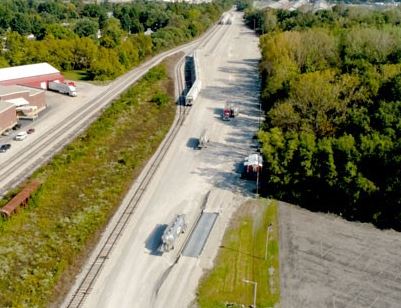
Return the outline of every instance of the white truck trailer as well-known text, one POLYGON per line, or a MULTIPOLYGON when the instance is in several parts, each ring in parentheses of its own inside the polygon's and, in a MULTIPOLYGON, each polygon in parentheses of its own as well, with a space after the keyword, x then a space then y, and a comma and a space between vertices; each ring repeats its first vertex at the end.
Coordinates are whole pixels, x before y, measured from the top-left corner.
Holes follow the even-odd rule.
POLYGON ((66 94, 73 97, 77 96, 76 88, 75 83, 71 82, 62 82, 55 80, 57 81, 52 81, 48 82, 48 89, 54 91, 64 94, 66 94))
POLYGON ((167 252, 174 249, 174 246, 176 241, 181 233, 185 233, 187 226, 185 220, 185 215, 181 214, 182 215, 177 215, 174 220, 170 223, 164 232, 161 238, 162 242, 160 248, 161 252, 167 252))
POLYGON ((194 50, 193 57, 194 65, 194 69, 193 73, 195 77, 195 79, 185 98, 185 105, 190 106, 192 106, 194 101, 196 100, 201 89, 202 85, 201 86, 200 73, 200 69, 198 59, 198 52, 194 50))

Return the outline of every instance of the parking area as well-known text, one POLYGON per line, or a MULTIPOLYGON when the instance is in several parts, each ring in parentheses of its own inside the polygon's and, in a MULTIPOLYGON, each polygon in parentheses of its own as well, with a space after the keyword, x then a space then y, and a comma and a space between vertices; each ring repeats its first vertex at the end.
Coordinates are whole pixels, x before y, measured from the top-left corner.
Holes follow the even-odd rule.
POLYGON ((0 135, 0 145, 7 144, 11 145, 7 151, 0 151, 0 162, 10 156, 17 151, 26 147, 42 135, 55 127, 64 119, 81 108, 92 99, 105 90, 109 86, 100 86, 85 82, 76 82, 78 97, 73 97, 55 92, 50 91, 46 91, 46 98, 47 108, 39 114, 39 117, 34 120, 19 120, 18 123, 21 126, 15 130, 10 130, 8 136, 0 135), (14 140, 18 134, 30 130, 34 129, 34 131, 21 141, 14 140))
POLYGON ((295 206, 280 202, 279 209, 280 231, 280 260, 282 308, 323 307, 343 308, 392 307, 400 307, 401 299, 401 240, 400 233, 390 230, 377 230, 373 225, 347 221, 335 215, 316 213, 295 206))

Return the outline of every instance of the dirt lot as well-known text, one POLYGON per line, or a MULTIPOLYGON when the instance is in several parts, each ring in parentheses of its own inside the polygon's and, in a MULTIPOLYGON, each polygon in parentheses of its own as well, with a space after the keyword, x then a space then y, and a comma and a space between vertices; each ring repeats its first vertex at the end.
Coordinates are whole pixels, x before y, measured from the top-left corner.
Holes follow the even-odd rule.
POLYGON ((350 308, 369 307, 401 307, 401 239, 400 234, 392 230, 382 231, 375 228, 371 225, 346 221, 337 216, 312 212, 281 202, 279 206, 280 234, 281 290, 283 308, 292 307, 300 308, 305 307, 346 307, 350 308))

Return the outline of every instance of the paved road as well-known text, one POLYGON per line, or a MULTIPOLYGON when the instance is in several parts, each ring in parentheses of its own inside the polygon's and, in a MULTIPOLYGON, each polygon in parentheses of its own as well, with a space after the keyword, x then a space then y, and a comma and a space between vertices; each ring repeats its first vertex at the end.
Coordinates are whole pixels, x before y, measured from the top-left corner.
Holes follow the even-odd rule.
POLYGON ((233 25, 220 26, 218 31, 206 42, 200 46, 199 57, 201 70, 202 90, 189 115, 144 194, 125 230, 112 252, 84 304, 85 307, 187 307, 194 298, 197 284, 204 268, 210 265, 222 236, 230 214, 249 196, 254 183, 240 180, 240 174, 236 172, 243 157, 249 153, 253 136, 257 130, 259 110, 257 94, 259 89, 257 67, 260 56, 258 48, 258 38, 243 25, 241 13, 234 13, 233 25), (160 240, 157 230, 163 225, 168 224, 176 214, 184 213, 191 224, 197 216, 206 194, 213 189, 212 197, 206 206, 207 211, 220 213, 200 258, 181 257, 176 264, 176 250, 160 256, 155 250, 160 240), (238 101, 241 109, 240 117, 230 122, 221 121, 220 114, 227 99, 238 101), (193 141, 206 127, 209 131, 210 143, 207 149, 193 150, 193 141))

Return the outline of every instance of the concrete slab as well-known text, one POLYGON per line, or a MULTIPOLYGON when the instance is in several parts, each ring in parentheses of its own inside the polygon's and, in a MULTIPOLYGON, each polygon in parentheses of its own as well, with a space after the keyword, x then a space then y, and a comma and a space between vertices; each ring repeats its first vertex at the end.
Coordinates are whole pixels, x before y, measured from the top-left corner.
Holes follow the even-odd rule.
POLYGON ((218 213, 203 213, 196 226, 188 242, 183 251, 182 255, 192 257, 199 257, 201 254, 207 240, 216 220, 218 216, 218 213))

